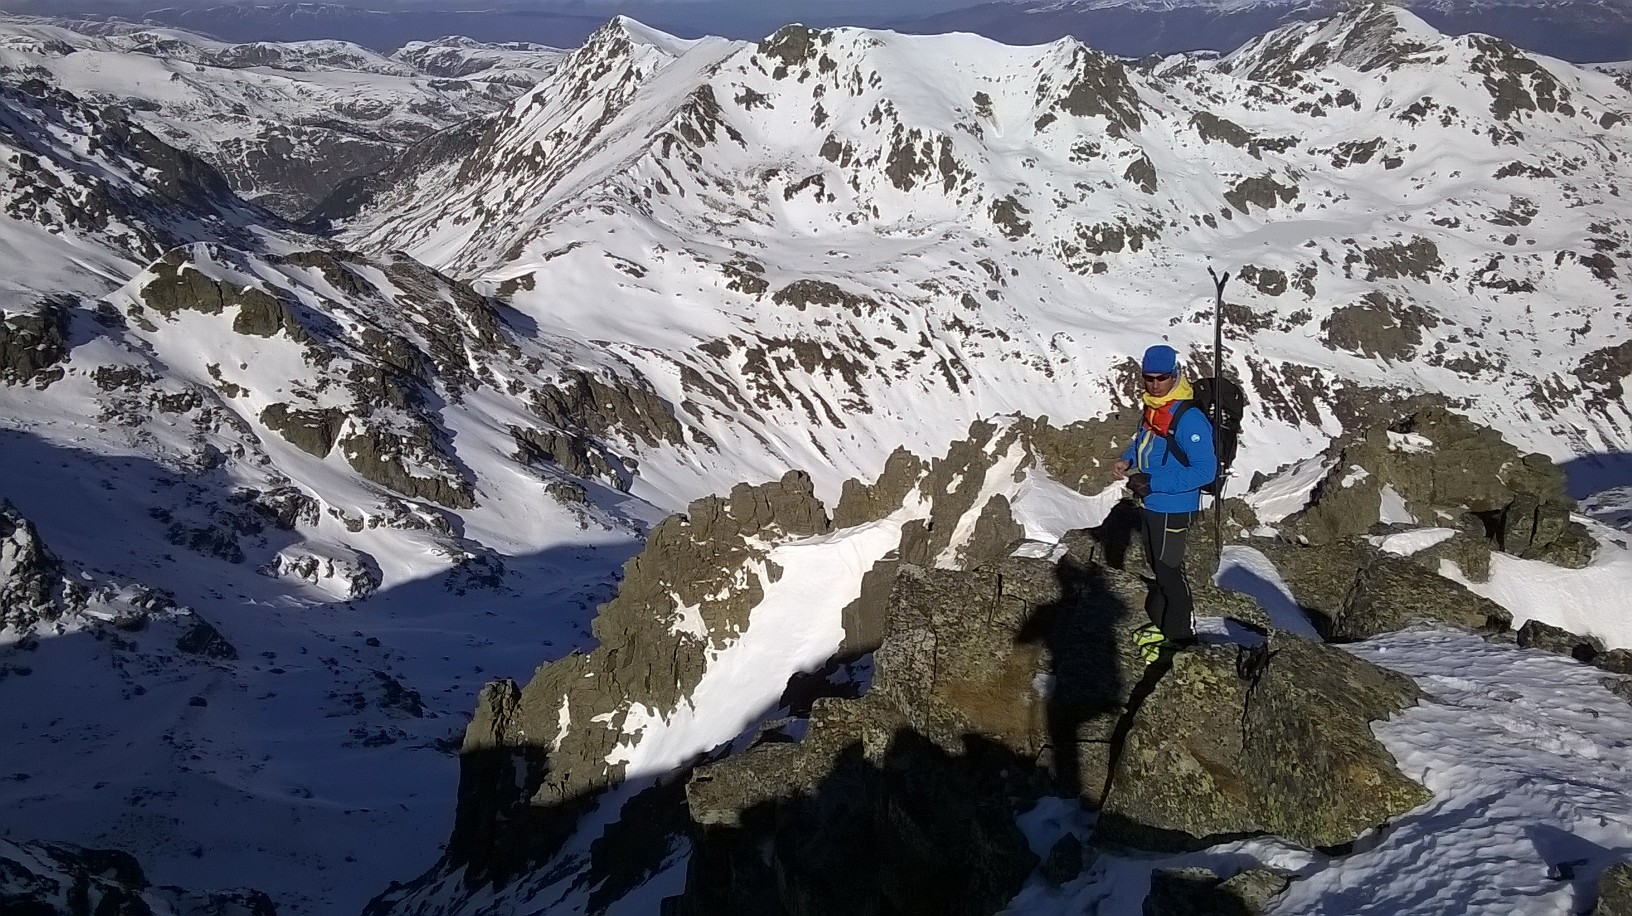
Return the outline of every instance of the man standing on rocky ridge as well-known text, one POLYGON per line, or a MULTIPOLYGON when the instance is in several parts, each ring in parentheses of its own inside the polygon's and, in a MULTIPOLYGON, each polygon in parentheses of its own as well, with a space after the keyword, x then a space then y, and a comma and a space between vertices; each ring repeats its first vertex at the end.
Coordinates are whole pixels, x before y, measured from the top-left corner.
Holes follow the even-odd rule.
POLYGON ((1135 641, 1147 663, 1156 661, 1163 649, 1175 649, 1194 643, 1192 598, 1185 576, 1184 563, 1188 528, 1200 508, 1200 490, 1215 479, 1217 468, 1213 430, 1204 410, 1194 409, 1192 384, 1182 374, 1174 348, 1159 344, 1146 349, 1141 362, 1144 408, 1139 428, 1132 442, 1114 466, 1114 477, 1126 480, 1130 493, 1140 502, 1145 549, 1154 577, 1146 599, 1146 612, 1152 622, 1135 632, 1135 641))

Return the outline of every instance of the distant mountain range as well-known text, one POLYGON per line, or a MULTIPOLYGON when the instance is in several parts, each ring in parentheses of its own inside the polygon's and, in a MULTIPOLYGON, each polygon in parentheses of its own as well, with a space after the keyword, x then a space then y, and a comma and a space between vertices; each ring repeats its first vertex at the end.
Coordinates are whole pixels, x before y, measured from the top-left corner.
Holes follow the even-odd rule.
MULTIPOLYGON (((324 38, 347 40, 378 51, 390 51, 412 41, 460 35, 483 41, 530 41, 558 47, 577 47, 615 10, 683 38, 711 35, 756 41, 791 20, 818 28, 849 25, 923 34, 970 32, 1011 44, 1038 44, 1069 36, 1105 52, 1132 57, 1203 49, 1230 52, 1253 37, 1292 20, 1310 20, 1343 11, 1348 0, 998 0, 922 15, 901 14, 889 5, 747 8, 718 0, 690 3, 639 2, 604 6, 605 14, 593 14, 586 6, 523 7, 503 3, 479 9, 377 4, 380 8, 322 3, 227 4, 165 7, 139 13, 124 9, 119 15, 193 30, 233 41, 291 41, 324 38)), ((1632 5, 1620 0, 1402 0, 1398 2, 1449 36, 1478 31, 1508 40, 1528 50, 1576 62, 1632 60, 1632 5)))
MULTIPOLYGON (((924 34, 965 31, 1016 44, 1047 42, 1068 35, 1106 52, 1134 57, 1203 49, 1229 52, 1256 35, 1290 21, 1312 19, 1339 12, 1351 4, 1341 0, 997 0, 928 16, 885 22, 883 27, 924 34)), ((1508 40, 1528 50, 1577 62, 1632 60, 1632 4, 1602 0, 1551 2, 1547 0, 1481 0, 1465 3, 1446 0, 1402 0, 1394 5, 1411 10, 1445 34, 1485 33, 1508 40)))

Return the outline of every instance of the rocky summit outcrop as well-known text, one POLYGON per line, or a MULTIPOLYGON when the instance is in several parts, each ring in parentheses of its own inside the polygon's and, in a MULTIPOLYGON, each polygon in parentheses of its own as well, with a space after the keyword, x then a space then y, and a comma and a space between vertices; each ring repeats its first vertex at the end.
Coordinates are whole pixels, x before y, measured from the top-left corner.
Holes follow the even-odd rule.
POLYGON ((1402 416, 1386 428, 1373 428, 1354 439, 1339 439, 1323 456, 1329 471, 1315 487, 1308 505, 1279 524, 1280 530, 1301 543, 1320 545, 1367 533, 1378 523, 1412 520, 1421 525, 1482 526, 1496 548, 1514 555, 1578 569, 1590 562, 1596 545, 1583 526, 1569 519, 1576 506, 1566 493, 1563 471, 1543 454, 1522 454, 1493 431, 1440 406, 1428 406, 1402 416))
POLYGON ((1051 768, 1064 768, 1063 782, 1103 787, 1111 732, 1145 666, 1133 656, 1128 632, 1138 623, 1128 609, 1133 576, 1110 587, 1099 572, 1039 559, 1009 558, 966 572, 903 565, 894 583, 883 644, 874 655, 875 678, 869 693, 856 700, 824 699, 815 703, 804 738, 797 745, 770 743, 698 770, 686 789, 690 815, 701 826, 686 894, 672 904, 674 914, 823 913, 877 912, 982 914, 998 911, 1039 863, 1015 825, 1014 812, 1052 789, 1051 768))
POLYGON ((86 848, 65 843, 0 840, 0 912, 24 916, 184 916, 207 913, 246 916, 276 916, 277 908, 270 896, 255 890, 195 890, 151 884, 134 856, 115 850, 86 848))
MULTIPOLYGON (((1421 697, 1409 680, 1321 644, 1277 634, 1261 647, 1212 646, 1179 653, 1171 665, 1147 666, 1134 655, 1128 631, 1144 622, 1142 580, 1093 558, 1100 540, 1084 536, 1058 561, 1010 557, 964 573, 903 565, 898 574, 871 690, 859 699, 818 700, 799 744, 769 742, 696 771, 686 789, 691 818, 699 825, 686 893, 669 902, 668 914, 994 913, 1002 908, 1041 861, 1014 828, 1014 817, 1045 794, 1073 794, 1102 811, 1093 842, 1153 849, 1196 847, 1221 838, 1273 832, 1311 846, 1337 846, 1427 800, 1427 791, 1403 777, 1369 727, 1421 697)), ((1226 882, 1214 875, 1204 896, 1253 909, 1173 909, 1201 894, 1194 886, 1156 893, 1158 912, 1249 912, 1285 887, 1285 880, 1226 882)), ((1054 863, 1050 881, 1070 880, 1081 869, 1081 854, 1054 863)))
MULTIPOLYGON (((831 522, 801 473, 699 502, 659 525, 594 625, 601 647, 545 665, 524 688, 506 680, 487 686, 465 739, 458 816, 447 856, 431 873, 376 900, 370 914, 433 914, 451 895, 536 894, 576 873, 605 902, 663 866, 667 843, 688 843, 685 891, 663 902, 664 915, 997 914, 1034 875, 1056 886, 1076 881, 1100 850, 1194 851, 1222 841, 1265 835, 1338 855, 1360 836, 1430 800, 1429 791, 1405 776, 1371 729, 1426 698, 1412 682, 1335 645, 1424 623, 1506 634, 1509 614, 1441 570, 1482 577, 1498 544, 1477 511, 1512 505, 1514 487, 1553 498, 1558 478, 1550 463, 1519 461, 1497 485, 1438 483, 1427 447, 1370 457, 1407 498, 1461 512, 1430 517, 1453 528, 1371 518, 1359 532, 1303 541, 1250 535, 1243 521, 1230 525, 1230 548, 1258 551, 1323 637, 1210 580, 1217 558, 1207 537, 1193 537, 1192 583, 1202 614, 1225 617, 1230 640, 1185 648, 1148 665, 1133 649, 1149 585, 1133 504, 1094 497, 1104 521, 1045 544, 1025 541, 1012 504, 1048 475, 1090 495, 1107 481, 1119 425, 1114 419, 1057 429, 1042 420, 979 421, 939 459, 896 450, 875 482, 846 484, 831 522), (782 699, 740 733, 631 768, 646 741, 671 741, 670 715, 699 713, 704 675, 734 645, 778 576, 775 546, 819 534, 823 550, 859 531, 898 531, 894 548, 863 569, 858 599, 808 613, 837 614, 846 632, 826 669, 793 669, 782 699), (1016 820, 1045 798, 1098 813, 1093 832, 1036 849, 1016 820), (580 817, 602 798, 648 826, 646 840, 613 828, 578 857, 580 817)), ((1148 913, 1256 913, 1292 879, 1251 867, 1154 875, 1148 913)), ((1531 625, 1520 643, 1597 652, 1600 647, 1531 625)), ((1232 520, 1252 517, 1253 494, 1228 504, 1232 520)), ((1298 467, 1262 487, 1313 477, 1298 467)), ((1609 676, 1622 662, 1599 651, 1609 676)))

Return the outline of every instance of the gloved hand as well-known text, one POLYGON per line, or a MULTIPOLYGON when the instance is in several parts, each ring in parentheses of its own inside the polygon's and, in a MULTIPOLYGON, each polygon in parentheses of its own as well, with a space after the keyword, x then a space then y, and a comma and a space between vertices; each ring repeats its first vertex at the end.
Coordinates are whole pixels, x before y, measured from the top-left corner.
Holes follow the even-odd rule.
POLYGON ((1142 499, 1151 493, 1151 483, 1149 475, 1143 472, 1134 471, 1127 474, 1126 479, 1129 491, 1134 497, 1142 499))

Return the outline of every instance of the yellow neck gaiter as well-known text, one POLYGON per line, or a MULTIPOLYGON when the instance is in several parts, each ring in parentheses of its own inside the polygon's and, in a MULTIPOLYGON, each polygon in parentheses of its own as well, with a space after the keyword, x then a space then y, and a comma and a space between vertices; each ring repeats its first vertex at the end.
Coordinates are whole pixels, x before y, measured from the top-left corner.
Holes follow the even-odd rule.
POLYGON ((1181 376, 1167 395, 1159 398, 1147 393, 1142 394, 1144 404, 1151 409, 1159 409, 1174 401, 1194 399, 1194 391, 1188 378, 1181 376))

